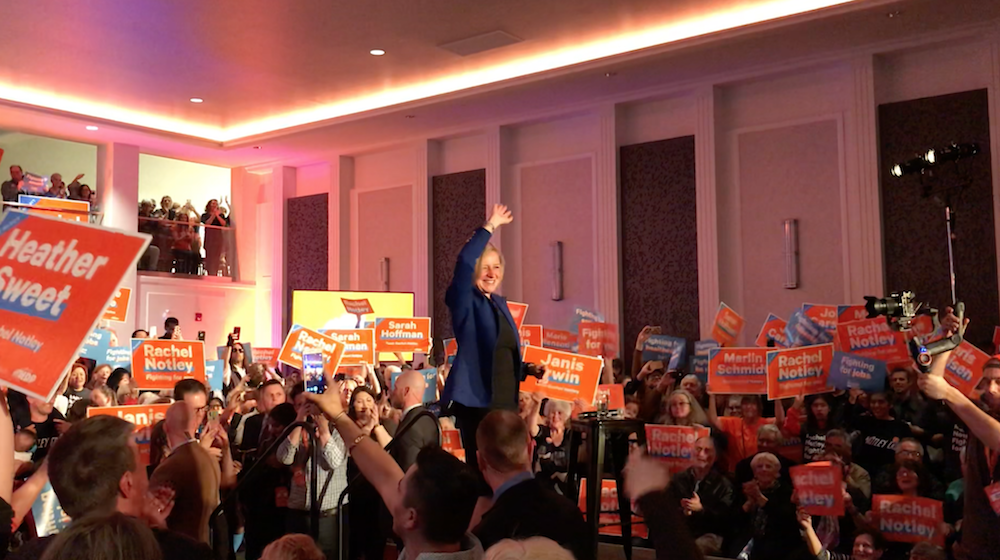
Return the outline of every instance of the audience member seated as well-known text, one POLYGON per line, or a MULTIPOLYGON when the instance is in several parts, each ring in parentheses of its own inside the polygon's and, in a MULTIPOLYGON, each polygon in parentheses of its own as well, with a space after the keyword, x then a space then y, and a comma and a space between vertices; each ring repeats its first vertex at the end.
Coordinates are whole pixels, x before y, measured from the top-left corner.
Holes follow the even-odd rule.
POLYGON ((848 429, 859 431, 859 435, 855 448, 854 460, 870 473, 877 472, 882 466, 894 462, 896 444, 904 438, 911 435, 910 427, 905 423, 893 417, 891 405, 887 392, 876 392, 868 396, 868 412, 855 397, 860 395, 856 390, 852 390, 852 403, 847 416, 848 429))
POLYGON ((832 453, 839 457, 844 464, 846 473, 844 481, 848 486, 858 489, 866 498, 870 499, 872 494, 872 483, 870 473, 858 464, 853 462, 853 452, 849 436, 845 430, 834 429, 826 433, 825 449, 827 454, 832 453))
POLYGON ((762 425, 770 424, 780 426, 784 424, 784 412, 780 400, 775 402, 776 418, 762 418, 760 398, 756 395, 744 395, 741 400, 741 417, 718 416, 716 398, 713 393, 710 397, 708 412, 709 421, 712 425, 727 436, 728 445, 727 456, 730 471, 736 470, 737 464, 744 459, 755 455, 758 450, 758 431, 762 425))
POLYGON ((572 409, 571 404, 565 401, 549 399, 545 406, 546 426, 539 426, 537 416, 531 419, 528 424, 529 432, 535 440, 534 471, 539 481, 543 486, 564 496, 572 496, 568 479, 569 455, 569 443, 570 439, 567 435, 572 409))
POLYGON ((751 461, 754 477, 751 481, 744 483, 742 489, 746 499, 742 504, 736 504, 736 535, 730 548, 732 554, 748 549, 750 560, 778 560, 804 558, 805 547, 800 538, 795 506, 792 500, 793 486, 779 476, 781 465, 774 453, 762 452, 753 457, 751 461))
POLYGON ((924 447, 917 439, 908 437, 901 440, 897 445, 895 452, 895 460, 893 464, 884 466, 876 476, 873 482, 873 493, 878 494, 892 493, 897 481, 894 475, 900 465, 907 461, 915 462, 921 465, 920 479, 921 485, 925 490, 926 496, 938 500, 943 500, 946 487, 923 466, 924 454, 924 447))
POLYGON ((534 443, 523 420, 513 412, 498 410, 488 414, 479 425, 477 432, 479 470, 493 491, 493 503, 472 532, 479 538, 483 546, 488 548, 505 539, 521 539, 538 536, 546 537, 571 550, 576 560, 591 560, 596 557, 592 545, 592 534, 579 509, 569 500, 540 483, 531 472, 531 454, 534 443))
POLYGON ((692 394, 685 390, 679 389, 674 391, 668 396, 664 397, 662 402, 666 405, 656 419, 656 424, 686 426, 709 426, 708 418, 704 410, 692 394))
MULTIPOLYGON (((740 494, 743 485, 754 479, 754 473, 751 462, 755 456, 766 452, 774 455, 780 463, 780 477, 786 484, 790 484, 791 480, 789 468, 797 464, 777 452, 782 442, 782 436, 780 430, 774 424, 763 424, 758 428, 756 440, 758 449, 755 454, 739 461, 733 471, 736 492, 740 494)), ((743 498, 743 496, 737 496, 736 501, 743 498)))
MULTIPOLYGON (((729 479, 718 470, 716 463, 717 454, 714 440, 710 437, 698 438, 695 444, 694 465, 674 476, 671 481, 670 488, 676 498, 680 498, 680 505, 685 516, 685 521, 696 539, 709 534, 723 537, 728 533, 726 525, 733 505, 733 487, 729 479)), ((709 551, 702 548, 702 552, 718 554, 718 549, 709 551)), ((698 542, 709 542, 708 538, 698 542)))
POLYGON ((864 529, 857 533, 853 541, 850 554, 832 552, 824 548, 813 527, 813 522, 810 515, 803 510, 798 510, 797 517, 803 531, 803 537, 807 545, 809 553, 818 560, 880 560, 886 551, 886 542, 879 531, 869 528, 864 529))

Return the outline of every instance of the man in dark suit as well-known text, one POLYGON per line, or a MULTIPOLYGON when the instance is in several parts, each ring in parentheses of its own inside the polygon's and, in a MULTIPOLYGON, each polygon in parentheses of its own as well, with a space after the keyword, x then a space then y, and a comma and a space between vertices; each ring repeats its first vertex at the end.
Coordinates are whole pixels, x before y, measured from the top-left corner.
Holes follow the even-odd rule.
POLYGON ((421 449, 430 446, 440 446, 440 434, 437 421, 433 415, 425 412, 426 408, 422 406, 426 385, 423 375, 418 370, 406 369, 395 381, 390 397, 391 405, 403 411, 395 437, 389 449, 391 455, 405 472, 415 461, 421 449))
POLYGON ((531 472, 531 461, 534 443, 525 424, 515 411, 497 410, 488 414, 479 425, 476 435, 478 445, 477 456, 479 468, 493 492, 493 505, 483 516, 473 532, 486 548, 505 538, 523 539, 534 536, 549 538, 572 552, 576 560, 594 560, 596 553, 591 547, 591 531, 575 504, 538 483, 531 472))

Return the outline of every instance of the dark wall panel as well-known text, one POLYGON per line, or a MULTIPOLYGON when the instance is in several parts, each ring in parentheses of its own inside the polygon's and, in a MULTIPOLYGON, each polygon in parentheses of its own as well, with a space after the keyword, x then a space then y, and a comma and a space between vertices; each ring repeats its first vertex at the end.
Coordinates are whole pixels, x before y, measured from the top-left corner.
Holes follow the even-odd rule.
MULTIPOLYGON (((288 199, 286 209, 287 234, 286 239, 286 277, 287 281, 286 308, 286 317, 290 317, 292 294, 292 290, 328 290, 328 284, 329 234, 328 193, 288 199)), ((323 325, 310 325, 309 328, 321 328, 323 325)), ((291 325, 285 325, 286 332, 291 325)))
POLYGON ((435 353, 439 352, 440 340, 451 337, 453 332, 450 314, 445 303, 445 292, 451 280, 458 253, 476 228, 484 224, 486 201, 485 197, 486 171, 482 169, 432 177, 432 218, 433 308, 433 336, 435 340, 435 353))
POLYGON ((958 298, 966 303, 971 322, 967 336, 972 343, 987 351, 991 351, 993 327, 999 324, 997 267, 990 154, 988 100, 986 89, 888 104, 879 107, 880 170, 886 291, 914 290, 920 301, 942 308, 950 301, 946 227, 943 204, 934 196, 924 197, 924 188, 930 186, 939 191, 946 186, 955 187, 953 205, 956 211, 955 254, 958 298), (936 166, 934 179, 912 174, 901 178, 893 177, 889 172, 894 163, 910 159, 934 146, 943 146, 952 143, 978 142, 980 154, 956 166, 950 165, 936 166))
POLYGON ((622 349, 627 360, 636 338, 644 325, 662 325, 666 334, 683 337, 693 342, 699 338, 699 309, 694 136, 620 147, 622 249, 624 317, 622 349))

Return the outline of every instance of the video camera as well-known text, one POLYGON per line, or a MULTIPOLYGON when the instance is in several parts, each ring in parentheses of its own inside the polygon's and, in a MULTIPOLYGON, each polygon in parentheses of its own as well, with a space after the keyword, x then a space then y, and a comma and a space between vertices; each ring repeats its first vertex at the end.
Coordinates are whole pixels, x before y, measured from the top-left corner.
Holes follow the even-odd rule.
MULTIPOLYGON (((878 298, 874 296, 865 296, 868 319, 885 316, 889 327, 901 332, 908 332, 912 330, 914 320, 920 315, 932 316, 935 332, 940 326, 937 309, 926 307, 921 303, 916 301, 916 294, 910 290, 891 294, 885 298, 878 298)), ((925 373, 929 372, 933 356, 949 351, 961 344, 963 336, 961 330, 951 336, 925 343, 919 335, 911 335, 909 343, 910 353, 920 370, 925 373)), ((955 313, 959 320, 960 325, 964 323, 964 302, 955 302, 955 313)))

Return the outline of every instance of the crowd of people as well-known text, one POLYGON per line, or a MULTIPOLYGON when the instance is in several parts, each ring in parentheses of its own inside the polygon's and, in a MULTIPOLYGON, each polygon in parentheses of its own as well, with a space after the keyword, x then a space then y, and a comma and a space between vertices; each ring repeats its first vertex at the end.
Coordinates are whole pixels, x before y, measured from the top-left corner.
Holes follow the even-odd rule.
POLYGON ((216 198, 209 201, 200 215, 189 199, 183 206, 168 196, 163 196, 158 206, 154 200, 143 200, 138 204, 139 232, 148 234, 153 238, 149 248, 140 261, 139 266, 140 270, 154 270, 194 275, 228 276, 233 254, 226 249, 232 247, 232 239, 227 236, 227 229, 233 226, 227 197, 222 206, 216 198))
POLYGON ((84 174, 79 174, 67 185, 63 179, 61 173, 52 173, 48 180, 48 185, 46 189, 43 177, 38 177, 38 189, 29 188, 32 182, 20 165, 10 165, 9 170, 11 178, 0 185, 3 202, 12 203, 18 203, 18 195, 24 194, 89 202, 93 210, 95 199, 95 193, 89 185, 80 183, 80 180, 84 178, 84 174))
MULTIPOLYGON (((399 362, 345 367, 326 377, 326 392, 307 392, 299 370, 256 363, 231 335, 223 353, 222 390, 212 391, 199 380, 185 378, 168 391, 142 391, 127 369, 82 360, 72 365, 55 397, 47 401, 8 391, 0 409, 0 496, 8 546, 14 559, 230 558, 237 549, 249 560, 333 559, 343 546, 351 560, 382 560, 393 544, 404 560, 554 559, 594 560, 593 534, 577 503, 577 473, 569 473, 571 426, 590 403, 552 400, 518 390, 526 376, 544 376, 544 366, 522 362, 517 332, 504 299, 495 292, 503 278, 504 259, 488 238, 513 217, 500 205, 461 252, 447 298, 459 351, 452 364, 438 365, 436 402, 424 403, 427 382, 415 363, 399 362), (71 523, 56 536, 32 539, 31 507, 48 481, 71 523), (88 416, 88 408, 131 404, 168 404, 164 418, 142 431, 116 416, 88 416), (443 449, 442 432, 458 428, 466 461, 443 449), (312 517, 314 494, 319 524, 312 517)), ((986 361, 974 403, 951 388, 939 374, 946 355, 937 356, 930 376, 907 366, 892 370, 884 392, 838 391, 769 403, 756 395, 712 395, 697 376, 641 357, 652 327, 639 334, 628 368, 622 359, 609 360, 606 383, 620 384, 626 397, 624 416, 652 424, 702 427, 708 435, 697 439, 689 466, 671 476, 666 466, 636 446, 629 457, 623 490, 646 526, 659 560, 704 558, 898 560, 986 560, 1000 552, 1000 519, 991 504, 1000 476, 996 451, 1000 438, 1000 356, 986 361), (930 498, 944 503, 944 544, 887 542, 871 502, 879 494, 930 498), (795 464, 826 460, 842 469, 844 515, 810 517, 799 505, 789 470, 795 464)), ((177 319, 167 319, 162 338, 184 339, 177 319)), ((945 330, 964 328, 949 309, 940 320, 945 330)), ((133 338, 149 338, 148 330, 137 330, 133 338)))

